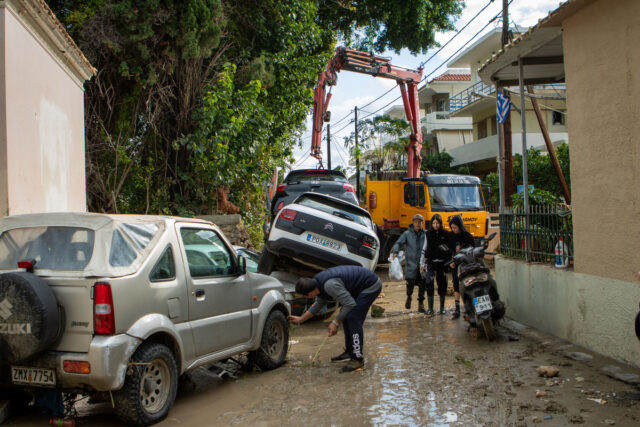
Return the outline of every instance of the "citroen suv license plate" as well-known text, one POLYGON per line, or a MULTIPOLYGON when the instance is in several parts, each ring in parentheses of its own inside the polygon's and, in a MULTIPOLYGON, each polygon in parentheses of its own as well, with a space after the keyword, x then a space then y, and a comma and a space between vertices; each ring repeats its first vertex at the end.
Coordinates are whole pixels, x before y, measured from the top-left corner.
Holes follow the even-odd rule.
POLYGON ((341 249, 341 244, 333 240, 321 237, 314 234, 308 233, 306 240, 312 243, 338 251, 342 250, 341 249))

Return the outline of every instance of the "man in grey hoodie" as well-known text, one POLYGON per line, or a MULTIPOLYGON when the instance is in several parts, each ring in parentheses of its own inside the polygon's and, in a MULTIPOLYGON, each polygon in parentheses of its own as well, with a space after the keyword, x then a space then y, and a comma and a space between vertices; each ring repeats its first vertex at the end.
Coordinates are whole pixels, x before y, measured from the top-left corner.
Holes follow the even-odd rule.
POLYGON ((424 307, 425 291, 426 284, 420 273, 420 263, 426 239, 426 234, 423 228, 424 219, 422 215, 417 214, 413 216, 413 223, 400 237, 393 246, 392 250, 393 258, 397 256, 400 248, 404 246, 406 257, 406 266, 405 273, 407 298, 405 304, 406 309, 411 309, 411 300, 413 292, 415 286, 418 286, 418 311, 422 313, 426 312, 424 307))

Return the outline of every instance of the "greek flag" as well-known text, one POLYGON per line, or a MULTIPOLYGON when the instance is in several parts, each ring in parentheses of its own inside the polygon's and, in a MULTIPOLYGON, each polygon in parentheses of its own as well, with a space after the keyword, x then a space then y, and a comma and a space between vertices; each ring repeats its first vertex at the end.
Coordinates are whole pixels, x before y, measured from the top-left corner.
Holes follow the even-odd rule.
POLYGON ((511 104, 510 99, 505 96, 502 91, 498 91, 496 109, 497 107, 497 120, 500 124, 504 124, 506 120, 509 115, 511 104))

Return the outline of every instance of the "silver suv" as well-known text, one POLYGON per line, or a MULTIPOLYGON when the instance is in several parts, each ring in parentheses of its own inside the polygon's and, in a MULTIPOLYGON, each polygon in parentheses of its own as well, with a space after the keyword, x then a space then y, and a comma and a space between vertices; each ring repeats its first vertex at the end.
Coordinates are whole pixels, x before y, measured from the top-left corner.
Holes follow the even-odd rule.
POLYGON ((165 418, 176 396, 178 376, 186 371, 248 351, 250 360, 265 370, 276 368, 284 362, 287 353, 289 304, 285 300, 283 286, 277 279, 246 271, 246 261, 234 249, 215 225, 202 220, 153 216, 110 215, 79 213, 56 213, 14 216, 0 219, 0 379, 0 386, 14 388, 47 387, 60 390, 112 391, 117 414, 126 421, 138 424, 152 424, 165 418))

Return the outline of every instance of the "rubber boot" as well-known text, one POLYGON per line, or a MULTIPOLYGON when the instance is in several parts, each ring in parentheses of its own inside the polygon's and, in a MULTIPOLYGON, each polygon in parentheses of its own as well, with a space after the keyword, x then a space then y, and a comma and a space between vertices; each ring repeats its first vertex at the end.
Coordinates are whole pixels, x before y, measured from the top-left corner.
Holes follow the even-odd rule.
POLYGON ((445 296, 440 296, 440 307, 439 314, 443 315, 446 314, 444 306, 445 306, 445 296))
POLYGON ((455 301, 455 310, 453 316, 452 314, 452 319, 458 319, 460 316, 460 303, 459 301, 455 301))
POLYGON ((433 306, 434 308, 434 296, 429 296, 427 297, 428 301, 428 308, 427 315, 433 315, 434 313, 433 306))
POLYGON ((426 313, 425 306, 424 308, 424 303, 423 301, 419 301, 418 308, 418 312, 422 313, 426 313))
POLYGON ((410 309, 411 307, 411 296, 407 296, 405 304, 405 308, 407 309, 410 309))

